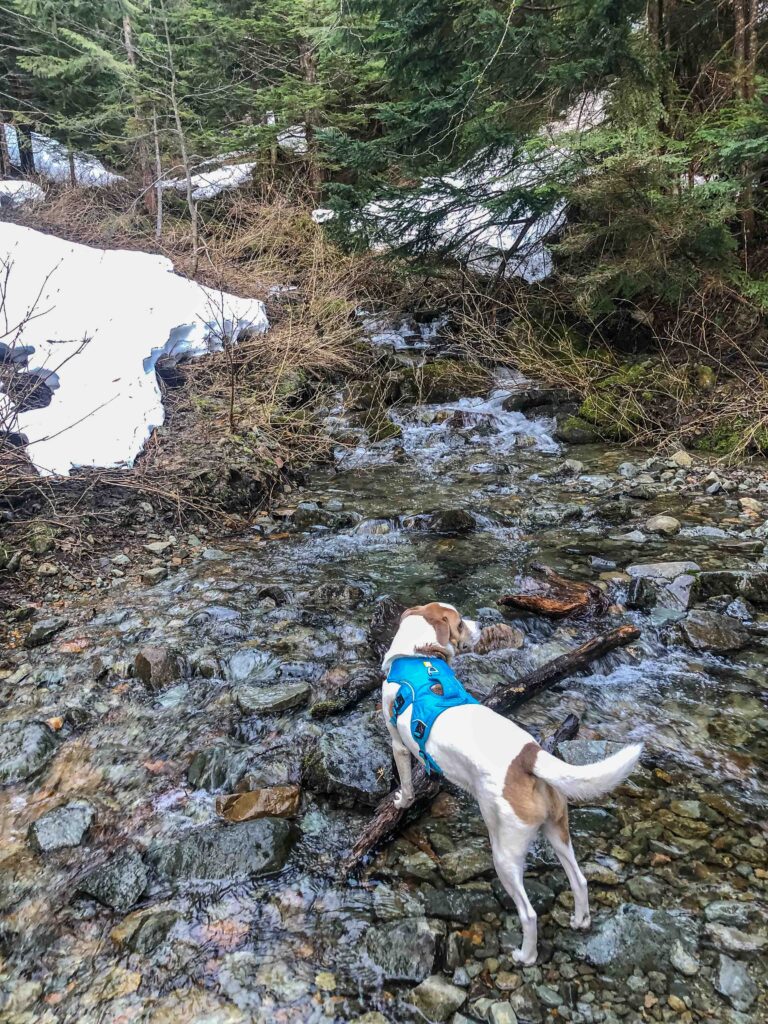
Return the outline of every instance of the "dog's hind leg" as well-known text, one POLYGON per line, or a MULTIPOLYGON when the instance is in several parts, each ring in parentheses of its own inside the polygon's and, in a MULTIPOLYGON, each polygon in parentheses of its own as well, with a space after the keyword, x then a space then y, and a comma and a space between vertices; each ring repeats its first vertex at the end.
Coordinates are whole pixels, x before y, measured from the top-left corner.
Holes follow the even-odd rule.
POLYGON ((538 828, 513 829, 503 828, 500 833, 491 837, 494 865, 504 887, 515 903, 522 929, 522 941, 521 948, 513 952, 512 957, 518 963, 529 966, 535 964, 537 957, 537 915, 531 904, 524 887, 524 876, 526 856, 529 847, 536 833, 538 828))
POLYGON ((578 864, 568 832, 566 816, 564 829, 561 822, 555 822, 549 819, 544 825, 545 835, 553 848, 565 872, 574 897, 574 912, 570 919, 571 927, 578 930, 584 930, 590 927, 591 919, 589 906, 587 882, 578 864))

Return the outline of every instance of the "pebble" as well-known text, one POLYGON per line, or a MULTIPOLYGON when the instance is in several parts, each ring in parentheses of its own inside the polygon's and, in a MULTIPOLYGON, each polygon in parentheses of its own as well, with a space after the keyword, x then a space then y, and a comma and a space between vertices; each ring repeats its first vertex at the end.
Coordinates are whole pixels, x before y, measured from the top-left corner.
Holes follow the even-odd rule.
POLYGON ((662 514, 651 517, 644 524, 644 528, 647 532, 662 534, 666 536, 672 536, 680 532, 681 526, 680 521, 671 516, 662 514))
POLYGON ((488 1011, 488 1019, 491 1024, 518 1024, 518 1017, 509 1002, 499 1001, 492 1003, 488 1011))

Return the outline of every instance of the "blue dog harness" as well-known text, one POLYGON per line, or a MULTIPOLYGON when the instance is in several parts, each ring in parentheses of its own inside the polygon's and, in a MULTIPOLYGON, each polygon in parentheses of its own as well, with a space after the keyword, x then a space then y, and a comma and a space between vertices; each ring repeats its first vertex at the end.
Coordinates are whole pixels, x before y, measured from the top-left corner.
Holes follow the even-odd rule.
POLYGON ((450 708, 479 703, 463 687, 448 664, 440 659, 431 660, 415 656, 403 656, 393 659, 386 682, 397 685, 399 689, 393 703, 391 722, 395 726, 399 717, 409 707, 413 708, 410 726, 412 736, 419 749, 419 753, 428 774, 441 775, 442 771, 425 749, 432 728, 439 715, 450 708))

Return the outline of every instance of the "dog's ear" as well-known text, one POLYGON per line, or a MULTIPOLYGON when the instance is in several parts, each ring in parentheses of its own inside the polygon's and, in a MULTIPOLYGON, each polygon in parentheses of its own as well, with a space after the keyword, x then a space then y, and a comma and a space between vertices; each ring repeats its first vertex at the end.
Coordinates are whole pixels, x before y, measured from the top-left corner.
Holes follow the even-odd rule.
POLYGON ((443 616, 443 621, 448 628, 449 641, 457 650, 460 645, 462 638, 461 632, 462 626, 462 619, 460 614, 453 609, 444 609, 443 616))
POLYGON ((450 649, 438 643, 431 643, 415 649, 414 653, 420 655, 430 658, 439 658, 448 662, 452 653, 450 649))

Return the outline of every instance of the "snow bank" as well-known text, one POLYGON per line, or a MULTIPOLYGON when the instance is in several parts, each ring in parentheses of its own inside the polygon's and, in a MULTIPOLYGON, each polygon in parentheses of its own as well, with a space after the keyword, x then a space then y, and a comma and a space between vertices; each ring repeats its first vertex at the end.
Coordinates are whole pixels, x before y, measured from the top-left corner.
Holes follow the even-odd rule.
MULTIPOLYGON (((198 200, 214 198, 226 190, 235 189, 242 186, 251 179, 252 175, 258 165, 255 161, 235 165, 215 166, 207 170, 199 171, 191 175, 192 193, 193 199, 198 200)), ((186 191, 187 185, 186 177, 165 180, 162 184, 162 188, 170 188, 181 191, 186 191)))
POLYGON ((32 182, 19 180, 1 180, 0 185, 0 209, 4 206, 17 207, 29 203, 42 201, 45 196, 43 189, 37 184, 32 182))
MULTIPOLYGON (((33 154, 36 173, 49 180, 61 183, 69 183, 71 179, 70 161, 67 149, 57 141, 33 131, 31 137, 33 154)), ((97 158, 85 154, 75 153, 74 158, 76 184, 93 187, 111 185, 125 180, 123 176, 109 172, 97 158)), ((6 136, 9 157, 13 166, 21 168, 18 132, 12 124, 3 125, 6 136)))
POLYGON ((19 357, 23 346, 30 347, 25 363, 52 387, 58 382, 48 406, 19 414, 19 430, 29 438, 29 455, 43 474, 66 474, 75 466, 130 466, 154 427, 163 423, 164 411, 154 369, 159 356, 194 356, 221 349, 223 338, 236 338, 243 329, 266 331, 268 324, 263 303, 211 290, 175 274, 168 258, 139 252, 95 249, 12 224, 0 223, 0 261, 11 264, 5 310, 8 328, 0 327, 0 339, 19 357))

